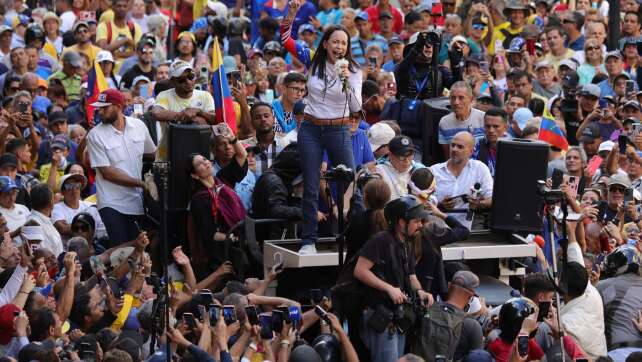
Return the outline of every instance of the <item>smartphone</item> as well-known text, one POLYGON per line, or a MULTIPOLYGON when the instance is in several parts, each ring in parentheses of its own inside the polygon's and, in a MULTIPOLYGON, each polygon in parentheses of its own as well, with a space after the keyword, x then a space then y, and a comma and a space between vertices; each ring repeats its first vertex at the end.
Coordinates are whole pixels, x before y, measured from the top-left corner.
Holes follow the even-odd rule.
POLYGON ((606 218, 607 203, 605 202, 601 202, 599 205, 598 209, 597 220, 599 222, 604 223, 606 218))
POLYGON ((188 326, 190 330, 192 330, 196 328, 196 324, 194 315, 191 313, 183 313, 183 318, 188 326))
POLYGON ((495 44, 495 52, 497 53, 498 50, 503 50, 504 48, 503 49, 502 41, 500 40, 496 40, 494 46, 495 44))
POLYGON ((526 39, 526 45, 527 51, 530 56, 535 56, 535 47, 536 39, 526 39))
POLYGON ((310 289, 310 298, 314 305, 315 304, 319 304, 321 301, 323 297, 323 295, 321 289, 310 289))
POLYGON ((575 361, 578 362, 588 362, 589 360, 585 358, 576 358, 575 361))
POLYGON ((545 301, 543 302, 539 302, 539 310, 538 314, 537 319, 538 322, 542 322, 548 315, 550 309, 551 303, 550 301, 545 301))
POLYGON ((288 308, 290 320, 294 325, 296 329, 301 320, 301 314, 300 309, 296 306, 291 306, 288 308))
POLYGON ((552 179, 552 189, 558 189, 561 185, 563 181, 563 173, 559 168, 558 170, 557 168, 553 170, 552 179))
POLYGON ((277 273, 281 272, 284 268, 284 264, 282 254, 279 252, 278 252, 273 255, 273 263, 275 272, 277 273))
POLYGON ((280 310, 276 309, 272 311, 272 330, 277 331, 277 332, 282 331, 284 323, 284 315, 282 311, 280 310))
POLYGON ((227 305, 223 306, 223 317, 226 324, 226 325, 230 325, 236 322, 237 320, 236 312, 235 311, 235 307, 232 305, 227 305))
POLYGON ((251 325, 259 325, 258 311, 256 307, 257 306, 250 305, 245 307, 245 310, 247 317, 248 320, 251 325))
POLYGON ((519 355, 522 357, 526 357, 528 354, 528 344, 529 336, 527 335, 521 335, 519 336, 518 337, 518 342, 517 346, 519 355))
POLYGON ((28 109, 28 103, 24 102, 19 102, 18 105, 18 110, 19 112, 24 114, 27 113, 28 109))
POLYGON ((149 95, 148 94, 149 87, 148 84, 143 84, 145 85, 140 86, 139 91, 139 96, 144 99, 147 99, 149 95))
POLYGON ((133 107, 133 113, 136 115, 143 115, 144 111, 143 110, 143 105, 141 104, 134 104, 133 107))
POLYGON ((632 202, 633 202, 633 189, 629 188, 625 191, 624 200, 624 204, 627 205, 632 202))
POLYGON ((210 304, 209 308, 210 318, 210 323, 211 325, 215 325, 218 321, 221 315, 221 306, 216 304, 210 304))
POLYGON ((489 62, 485 61, 482 61, 480 64, 480 68, 482 73, 488 73, 489 71, 489 66, 490 68, 489 62))
POLYGON ((377 58, 375 57, 369 57, 368 60, 369 60, 369 64, 372 68, 376 68, 377 66, 377 58))
POLYGON ((259 315, 260 334, 260 338, 264 340, 270 340, 273 338, 272 321, 272 317, 270 314, 264 313, 259 315))
POLYGON ((626 94, 629 95, 635 91, 635 87, 634 82, 633 80, 626 80, 626 94))
POLYGON ((618 135, 618 139, 619 153, 623 155, 626 154, 627 142, 627 136, 623 134, 618 135))
POLYGON ((228 134, 229 133, 227 129, 228 127, 226 123, 224 122, 222 122, 213 126, 213 132, 215 136, 219 136, 228 134))
POLYGON ((287 306, 282 306, 275 308, 283 313, 283 317, 284 321, 291 324, 292 322, 289 309, 287 306))
POLYGON ((328 322, 327 312, 321 307, 317 305, 314 310, 316 315, 320 318, 328 322))

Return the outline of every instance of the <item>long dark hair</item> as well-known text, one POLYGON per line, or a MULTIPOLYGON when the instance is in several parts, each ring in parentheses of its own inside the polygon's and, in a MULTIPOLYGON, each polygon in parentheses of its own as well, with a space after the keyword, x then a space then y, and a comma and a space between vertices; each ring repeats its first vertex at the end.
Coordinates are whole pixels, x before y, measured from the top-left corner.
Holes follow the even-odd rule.
POLYGON ((195 171, 193 163, 194 158, 200 155, 207 158, 199 153, 191 153, 186 157, 185 162, 185 167, 188 186, 187 193, 188 191, 188 197, 191 199, 192 196, 202 190, 206 189, 206 186, 199 180, 193 178, 192 175, 195 171))
POLYGON ((354 73, 359 67, 358 63, 353 59, 351 51, 350 36, 349 32, 343 26, 333 25, 327 29, 322 38, 311 62, 310 70, 310 74, 318 77, 324 80, 325 74, 325 64, 328 58, 327 53, 327 49, 323 46, 324 42, 328 41, 333 33, 337 31, 343 31, 346 35, 348 39, 345 58, 349 63, 349 70, 354 73))

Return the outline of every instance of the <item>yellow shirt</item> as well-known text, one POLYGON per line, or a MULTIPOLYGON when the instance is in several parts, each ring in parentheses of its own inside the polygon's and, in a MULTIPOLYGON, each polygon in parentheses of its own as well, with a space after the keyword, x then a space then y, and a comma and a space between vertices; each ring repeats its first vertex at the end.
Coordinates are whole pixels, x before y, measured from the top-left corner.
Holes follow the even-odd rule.
MULTIPOLYGON (((522 32, 523 28, 514 29, 510 28, 510 22, 504 22, 494 28, 492 37, 491 42, 488 48, 488 52, 491 56, 495 54, 495 44, 498 40, 502 42, 506 39, 506 36, 503 34, 502 29, 513 35, 516 35, 522 32)), ((505 50, 508 46, 504 46, 505 50)))
POLYGON ((48 54, 55 59, 58 59, 58 55, 55 47, 53 44, 46 42, 45 41, 45 45, 43 47, 44 52, 48 54))
POLYGON ((91 68, 96 58, 98 53, 102 50, 101 48, 91 44, 87 44, 89 45, 83 49, 80 48, 78 44, 75 44, 75 45, 68 47, 64 49, 62 54, 64 54, 68 51, 76 51, 76 52, 85 54, 89 58, 89 62, 88 67, 91 68))
MULTIPOLYGON (((39 176, 39 180, 43 183, 47 183, 49 176, 51 168, 51 163, 43 164, 40 168, 39 176)), ((52 190, 55 192, 59 192, 58 186, 60 181, 60 179, 64 174, 64 170, 60 169, 59 168, 56 177, 56 189, 52 190)))
MULTIPOLYGON (((97 28, 96 39, 96 43, 102 40, 108 41, 108 28, 107 24, 111 23, 111 38, 108 44, 112 44, 120 38, 125 37, 133 40, 134 45, 141 39, 142 32, 138 24, 134 23, 134 36, 132 39, 132 34, 130 28, 126 24, 122 27, 118 27, 113 21, 109 22, 100 23, 97 28)), ((119 58, 114 53, 114 59, 116 62, 114 69, 114 73, 118 73, 121 63, 122 65, 123 58, 119 58)), ((124 51, 132 51, 135 49, 131 46, 127 46, 122 49, 118 49, 124 51)))
POLYGON ((108 9, 101 14, 99 21, 99 23, 104 23, 108 22, 113 21, 114 17, 114 13, 112 9, 108 9))
POLYGON ((569 59, 573 57, 575 53, 572 49, 567 49, 565 53, 560 56, 554 56, 550 51, 543 59, 549 62, 554 66, 555 72, 557 72, 559 65, 559 64, 562 60, 569 59))

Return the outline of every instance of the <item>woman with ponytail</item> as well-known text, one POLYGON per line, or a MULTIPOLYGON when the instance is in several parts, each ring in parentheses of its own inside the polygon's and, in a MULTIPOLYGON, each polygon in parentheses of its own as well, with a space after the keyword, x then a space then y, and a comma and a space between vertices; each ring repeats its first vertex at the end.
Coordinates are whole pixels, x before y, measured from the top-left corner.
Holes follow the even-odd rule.
POLYGON ((291 27, 297 12, 301 6, 303 0, 290 0, 288 15, 282 20, 281 33, 283 46, 299 60, 308 69, 307 92, 305 99, 305 117, 298 130, 298 145, 301 159, 304 187, 302 206, 303 216, 301 254, 316 254, 315 244, 317 239, 318 201, 321 165, 325 151, 333 165, 344 165, 352 169, 354 165, 349 121, 351 116, 360 118, 362 75, 356 62, 352 59, 350 40, 347 30, 339 26, 329 26, 324 34, 315 53, 304 42, 295 42, 291 37, 291 27))

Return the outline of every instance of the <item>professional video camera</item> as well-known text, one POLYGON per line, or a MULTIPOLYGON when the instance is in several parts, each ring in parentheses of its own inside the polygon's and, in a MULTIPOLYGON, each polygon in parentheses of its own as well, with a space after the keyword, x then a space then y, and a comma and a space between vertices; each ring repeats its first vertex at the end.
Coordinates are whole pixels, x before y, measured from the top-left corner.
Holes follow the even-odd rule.
POLYGON ((581 122, 578 118, 577 112, 578 110, 578 102, 576 98, 576 95, 579 83, 579 78, 576 72, 570 71, 562 80, 562 98, 560 106, 563 118, 566 123, 581 122))
POLYGON ((546 187, 545 181, 539 180, 537 185, 539 194, 544 197, 545 202, 547 205, 551 205, 559 203, 564 200, 564 196, 563 192, 559 189, 550 189, 546 187))

